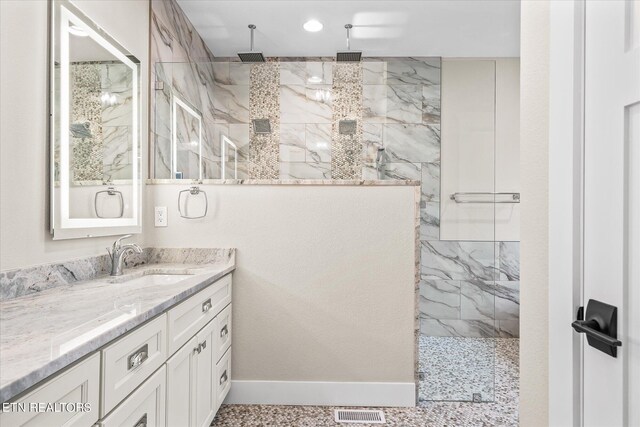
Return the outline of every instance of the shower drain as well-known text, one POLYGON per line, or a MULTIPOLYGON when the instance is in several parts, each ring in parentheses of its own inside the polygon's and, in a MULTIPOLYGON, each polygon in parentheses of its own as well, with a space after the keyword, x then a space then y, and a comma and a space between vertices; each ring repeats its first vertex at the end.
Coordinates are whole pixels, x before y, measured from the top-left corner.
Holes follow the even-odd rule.
POLYGON ((335 421, 339 423, 357 423, 364 424, 362 423, 375 424, 385 424, 384 412, 380 410, 335 410, 335 421))

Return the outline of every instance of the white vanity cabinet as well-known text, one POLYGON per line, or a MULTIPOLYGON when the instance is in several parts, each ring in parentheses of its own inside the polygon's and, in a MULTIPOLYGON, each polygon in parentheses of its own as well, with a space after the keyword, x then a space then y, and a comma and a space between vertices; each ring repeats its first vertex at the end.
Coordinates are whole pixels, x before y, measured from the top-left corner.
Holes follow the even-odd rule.
POLYGON ((208 427, 229 390, 230 378, 231 332, 231 292, 232 276, 228 274, 126 334, 114 340, 65 371, 48 380, 12 403, 17 404, 67 402, 87 403, 87 412, 33 412, 16 411, 0 412, 0 425, 14 426, 41 425, 51 426, 142 427, 208 427))
POLYGON ((118 427, 122 426, 141 427, 164 427, 166 424, 165 401, 166 377, 164 366, 149 378, 99 424, 102 427, 118 427))
POLYGON ((102 370, 101 417, 108 413, 121 401, 148 378, 154 372, 164 364, 167 358, 166 331, 166 314, 163 314, 109 345, 102 352, 102 370))
POLYGON ((90 425, 98 420, 98 410, 100 390, 100 354, 96 353, 55 377, 19 399, 11 403, 17 407, 6 412, 0 412, 0 426, 49 426, 82 427, 90 425), (36 411, 29 410, 29 404, 62 404, 71 402, 85 405, 84 411, 75 410, 49 411, 45 408, 40 408, 36 411))
POLYGON ((231 283, 232 281, 231 274, 220 279, 213 284, 168 311, 168 348, 169 354, 173 354, 188 341, 202 328, 217 316, 217 314, 231 302, 231 283))
POLYGON ((205 427, 210 425, 224 397, 228 392, 230 369, 225 365, 224 370, 224 381, 219 378, 223 374, 219 364, 225 353, 230 354, 230 304, 220 312, 189 341, 174 354, 167 362, 167 425, 173 426, 205 427), (222 340, 224 345, 219 345, 222 340))

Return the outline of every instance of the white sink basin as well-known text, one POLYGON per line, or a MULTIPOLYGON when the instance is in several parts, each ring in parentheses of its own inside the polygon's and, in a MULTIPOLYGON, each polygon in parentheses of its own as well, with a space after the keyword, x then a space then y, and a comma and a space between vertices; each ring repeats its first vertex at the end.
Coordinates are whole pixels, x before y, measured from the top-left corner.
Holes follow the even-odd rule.
POLYGON ((190 274, 147 274, 139 277, 124 281, 124 283, 131 285, 155 285, 174 284, 185 279, 194 276, 190 274))

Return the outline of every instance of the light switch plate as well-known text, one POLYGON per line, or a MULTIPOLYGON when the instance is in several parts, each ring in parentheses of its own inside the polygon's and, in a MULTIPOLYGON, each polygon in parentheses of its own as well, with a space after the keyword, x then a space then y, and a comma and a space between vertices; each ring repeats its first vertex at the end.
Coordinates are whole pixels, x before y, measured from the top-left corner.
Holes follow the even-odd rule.
POLYGON ((167 212, 167 207, 165 206, 156 206, 155 209, 155 217, 154 221, 155 227, 167 227, 168 225, 167 212))

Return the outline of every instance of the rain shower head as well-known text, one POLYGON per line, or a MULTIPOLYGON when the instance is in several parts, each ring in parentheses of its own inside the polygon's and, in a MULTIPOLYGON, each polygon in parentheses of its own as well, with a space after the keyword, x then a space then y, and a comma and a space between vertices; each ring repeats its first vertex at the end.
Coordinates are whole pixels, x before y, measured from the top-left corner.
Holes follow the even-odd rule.
POLYGON ((239 52, 237 53, 241 61, 241 62, 248 63, 261 63, 265 62, 265 59, 262 53, 263 52, 250 51, 248 52, 239 52))
POLYGON ((339 62, 360 62, 361 60, 362 52, 360 51, 338 51, 336 57, 336 61, 339 62))
POLYGON ((350 49, 350 30, 354 27, 350 24, 346 24, 345 27, 347 31, 347 51, 338 51, 336 55, 336 62, 357 62, 361 61, 362 51, 354 51, 350 49))
POLYGON ((250 29, 251 34, 250 51, 246 52, 239 52, 237 53, 241 61, 241 62, 252 63, 256 63, 265 62, 264 56, 262 52, 253 50, 254 42, 254 31, 256 28, 256 26, 252 24, 247 27, 250 29))

